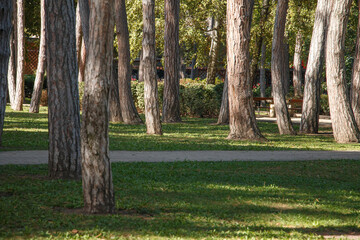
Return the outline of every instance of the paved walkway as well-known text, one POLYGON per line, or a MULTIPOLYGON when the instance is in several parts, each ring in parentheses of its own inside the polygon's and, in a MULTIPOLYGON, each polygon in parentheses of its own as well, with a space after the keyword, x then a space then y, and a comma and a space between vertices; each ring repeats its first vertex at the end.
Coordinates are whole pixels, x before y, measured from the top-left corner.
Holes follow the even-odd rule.
MULTIPOLYGON (((111 151, 110 156, 112 162, 164 162, 187 161, 298 161, 321 160, 350 159, 355 160, 360 160, 360 151, 142 151, 111 151)), ((6 152, 0 152, 0 165, 13 164, 46 164, 48 157, 48 151, 8 151, 6 152)))

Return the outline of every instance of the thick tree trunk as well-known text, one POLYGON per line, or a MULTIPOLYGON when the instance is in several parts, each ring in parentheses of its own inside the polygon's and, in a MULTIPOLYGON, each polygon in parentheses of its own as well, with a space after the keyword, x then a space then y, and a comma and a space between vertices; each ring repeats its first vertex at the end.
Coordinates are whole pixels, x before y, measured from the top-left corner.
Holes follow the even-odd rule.
POLYGON ((14 110, 17 111, 22 111, 23 107, 24 97, 24 75, 25 53, 25 46, 24 29, 25 15, 24 4, 24 0, 17 0, 17 63, 16 86, 16 92, 14 106, 14 110))
POLYGON ((87 49, 88 45, 89 38, 89 34, 90 28, 89 30, 90 12, 89 0, 78 0, 79 4, 80 15, 80 19, 82 30, 82 36, 84 41, 85 49, 87 49))
POLYGON ((346 87, 344 54, 345 50, 345 36, 347 23, 352 0, 333 0, 332 11, 330 18, 326 44, 326 67, 327 85, 329 100, 329 104, 335 140, 340 143, 360 142, 360 134, 350 103, 349 95, 348 95, 346 87))
POLYGON ((162 135, 162 129, 160 119, 160 115, 159 106, 157 101, 158 95, 156 74, 156 63, 155 40, 155 14, 154 10, 155 6, 155 0, 143 0, 143 29, 142 54, 143 68, 144 90, 145 114, 147 130, 147 134, 153 134, 162 135))
POLYGON ((209 55, 209 62, 207 70, 207 84, 215 84, 217 59, 218 59, 219 39, 218 29, 219 27, 219 22, 217 18, 213 17, 212 16, 210 26, 211 32, 210 37, 211 35, 211 43, 209 55))
POLYGON ((285 96, 285 91, 284 84, 286 77, 284 66, 284 59, 283 61, 284 53, 284 35, 286 18, 288 6, 288 0, 279 0, 276 12, 273 41, 272 46, 271 72, 272 78, 272 93, 274 100, 275 109, 277 120, 278 127, 280 134, 295 134, 287 107, 285 96))
POLYGON ((40 42, 38 59, 38 63, 35 81, 30 105, 29 112, 34 113, 38 113, 43 86, 45 70, 46 66, 46 48, 45 27, 45 0, 41 0, 41 25, 40 42))
POLYGON ((10 39, 10 57, 8 67, 8 74, 7 78, 8 82, 9 100, 10 100, 11 108, 14 109, 15 107, 16 85, 16 72, 17 50, 17 5, 16 0, 12 0, 12 27, 10 39))
POLYGON ((230 131, 228 139, 241 139, 260 140, 264 139, 257 125, 253 106, 252 85, 250 77, 250 65, 249 61, 250 35, 251 19, 254 1, 246 1, 228 0, 227 5, 227 68, 229 95, 229 111, 230 115, 229 119, 230 131))
POLYGON ((318 131, 320 104, 320 90, 321 74, 323 70, 326 37, 329 17, 331 11, 330 7, 331 1, 327 0, 318 0, 315 17, 314 25, 307 64, 307 68, 305 74, 304 96, 303 99, 302 114, 300 126, 300 132, 307 133, 317 133, 318 131))
POLYGON ((132 71, 130 61, 130 53, 129 34, 127 20, 126 8, 125 4, 125 0, 115 0, 116 7, 115 5, 116 12, 115 16, 116 26, 116 30, 118 45, 118 76, 117 82, 118 80, 120 103, 121 114, 125 124, 139 124, 143 123, 138 113, 134 103, 131 91, 131 75, 132 71))
POLYGON ((11 16, 12 14, 12 1, 1 1, 0 4, 0 63, 0 147, 2 144, 2 137, 4 122, 5 113, 6 105, 7 83, 8 66, 10 54, 10 38, 12 26, 11 16))
POLYGON ((351 99, 351 103, 355 118, 356 121, 359 128, 360 128, 360 0, 358 1, 359 13, 358 19, 357 36, 357 40, 355 54, 354 59, 354 63, 352 73, 352 78, 351 99))
POLYGON ((296 37, 295 51, 294 56, 294 60, 293 67, 294 65, 293 72, 293 79, 294 93, 295 97, 301 97, 302 95, 302 67, 301 62, 302 42, 302 35, 299 31, 296 37))
POLYGON ((49 138, 49 173, 51 178, 79 178, 81 173, 80 162, 80 126, 79 101, 77 75, 76 47, 75 26, 75 9, 73 0, 47 0, 45 3, 46 27, 46 45, 47 67, 48 95, 49 138))
POLYGON ((260 91, 261 97, 266 97, 266 80, 265 71, 266 51, 266 44, 263 40, 261 50, 260 72, 260 91))
POLYGON ((121 112, 120 102, 119 93, 118 74, 116 68, 115 61, 112 66, 113 66, 111 71, 112 73, 110 79, 110 90, 109 96, 110 94, 109 101, 109 121, 112 122, 123 122, 123 120, 121 112))
POLYGON ((181 122, 180 111, 179 88, 179 65, 180 67, 179 59, 180 61, 179 52, 179 22, 180 0, 165 0, 165 30, 164 37, 165 41, 164 44, 164 82, 163 105, 162 118, 163 122, 171 123, 172 122, 181 122))
POLYGON ((221 107, 220 110, 217 123, 219 125, 228 124, 229 122, 229 107, 228 88, 228 77, 227 73, 226 73, 223 90, 222 97, 221 107))
POLYGON ((115 209, 115 201, 112 180, 111 165, 109 157, 109 108, 108 104, 109 96, 109 87, 111 75, 111 70, 113 62, 113 44, 114 18, 113 13, 114 0, 90 0, 91 4, 90 20, 89 25, 89 39, 87 51, 88 55, 86 63, 85 80, 85 85, 81 133, 82 141, 82 172, 84 203, 84 208, 87 213, 112 213, 115 209))

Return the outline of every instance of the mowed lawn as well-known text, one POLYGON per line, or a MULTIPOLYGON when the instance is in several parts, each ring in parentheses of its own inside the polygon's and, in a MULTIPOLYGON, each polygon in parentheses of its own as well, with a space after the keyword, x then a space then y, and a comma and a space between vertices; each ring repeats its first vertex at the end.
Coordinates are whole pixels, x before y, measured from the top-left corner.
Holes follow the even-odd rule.
MULTIPOLYGON (((259 142, 228 140, 226 138, 229 132, 229 127, 226 125, 214 125, 217 119, 193 118, 183 118, 183 122, 174 124, 163 124, 164 136, 150 136, 146 134, 146 125, 127 125, 119 123, 110 123, 110 150, 146 151, 181 150, 341 150, 360 150, 360 144, 338 144, 334 141, 331 128, 321 128, 319 135, 307 135, 299 134, 296 136, 279 136, 277 125, 273 123, 259 122, 258 124, 263 134, 269 141, 259 142)), ((3 146, 0 151, 21 150, 44 150, 48 148, 48 131, 47 108, 42 107, 40 114, 34 114, 28 113, 28 107, 24 107, 24 112, 15 112, 7 107, 3 137, 3 146)), ((294 127, 298 130, 298 125, 294 127)))
POLYGON ((337 161, 290 162, 188 162, 166 163, 113 163, 113 178, 116 200, 116 213, 112 215, 83 215, 80 210, 82 205, 81 181, 55 180, 47 179, 47 165, 27 166, 0 166, 0 239, 182 239, 322 239, 322 237, 360 237, 360 161, 337 161))

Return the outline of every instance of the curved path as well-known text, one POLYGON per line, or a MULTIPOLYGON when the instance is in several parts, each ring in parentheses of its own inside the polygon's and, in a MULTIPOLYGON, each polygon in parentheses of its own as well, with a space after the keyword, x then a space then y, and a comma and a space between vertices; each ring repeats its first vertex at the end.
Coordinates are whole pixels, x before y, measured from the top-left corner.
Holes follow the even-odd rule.
MULTIPOLYGON (((112 162, 164 162, 187 161, 298 161, 321 160, 334 160, 339 159, 360 160, 360 151, 111 151, 110 156, 112 162)), ((15 164, 46 164, 48 157, 48 151, 6 151, 4 152, 0 152, 0 165, 15 164)))

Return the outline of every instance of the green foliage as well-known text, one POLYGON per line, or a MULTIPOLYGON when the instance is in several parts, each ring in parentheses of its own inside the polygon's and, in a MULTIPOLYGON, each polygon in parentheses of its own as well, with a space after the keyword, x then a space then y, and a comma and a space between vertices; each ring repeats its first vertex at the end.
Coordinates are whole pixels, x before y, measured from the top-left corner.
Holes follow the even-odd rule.
POLYGON ((320 97, 320 114, 329 115, 330 113, 330 111, 328 99, 328 95, 324 94, 323 93, 320 97))
POLYGON ((112 215, 104 214, 93 215, 79 214, 83 204, 81 181, 51 180, 47 177, 48 170, 46 165, 28 166, 24 165, 0 166, 0 239, 7 239, 323 239, 324 235, 339 236, 354 235, 360 232, 359 222, 360 196, 359 189, 360 161, 335 160, 331 161, 289 162, 186 162, 164 163, 112 163, 113 182, 116 199, 116 213, 112 215))

